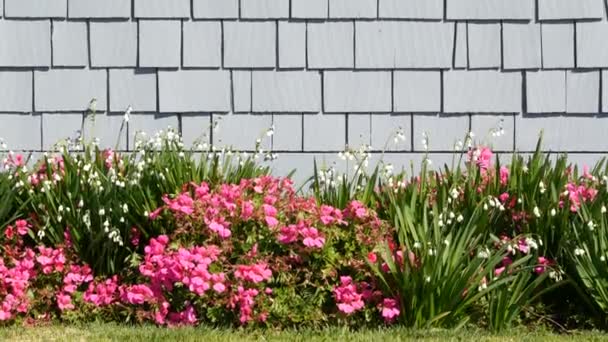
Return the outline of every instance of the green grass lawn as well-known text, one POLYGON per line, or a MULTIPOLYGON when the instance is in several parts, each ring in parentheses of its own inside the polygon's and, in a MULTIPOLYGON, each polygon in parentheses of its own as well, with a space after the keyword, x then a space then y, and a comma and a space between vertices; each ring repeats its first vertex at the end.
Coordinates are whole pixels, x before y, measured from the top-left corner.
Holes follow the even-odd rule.
POLYGON ((415 331, 397 328, 352 332, 345 329, 334 328, 323 330, 284 331, 244 330, 214 330, 206 328, 184 328, 176 329, 160 328, 152 326, 134 327, 111 324, 90 324, 77 326, 21 327, 0 328, 0 339, 6 341, 144 341, 206 341, 304 341, 308 342, 317 341, 379 341, 383 342, 394 341, 570 341, 608 341, 608 335, 600 332, 572 332, 568 334, 556 334, 545 331, 530 332, 525 330, 514 330, 497 335, 480 330, 464 330, 455 332, 443 330, 415 331))

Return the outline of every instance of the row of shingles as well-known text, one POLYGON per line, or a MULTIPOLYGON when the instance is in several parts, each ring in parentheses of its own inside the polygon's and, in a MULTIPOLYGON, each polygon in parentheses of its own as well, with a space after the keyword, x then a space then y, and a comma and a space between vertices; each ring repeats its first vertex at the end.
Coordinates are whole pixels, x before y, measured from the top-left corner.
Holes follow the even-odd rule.
POLYGON ((364 18, 368 19, 381 18, 471 20, 504 19, 527 20, 597 19, 603 17, 604 4, 602 0, 447 0, 441 0, 133 0, 108 0, 103 2, 95 0, 48 0, 43 3, 37 0, 5 0, 5 8, 4 12, 7 17, 63 17, 68 16, 73 18, 96 17, 113 17, 158 18, 240 18, 244 19, 273 18, 364 18))

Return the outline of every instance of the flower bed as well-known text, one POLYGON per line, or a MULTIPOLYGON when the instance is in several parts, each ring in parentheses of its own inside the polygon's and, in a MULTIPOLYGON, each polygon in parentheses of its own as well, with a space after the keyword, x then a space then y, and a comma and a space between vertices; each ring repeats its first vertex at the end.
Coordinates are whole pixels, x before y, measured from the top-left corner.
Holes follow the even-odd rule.
MULTIPOLYGON (((357 172, 351 178, 318 168, 309 183, 310 192, 297 193, 290 179, 274 177, 252 157, 208 148, 201 159, 183 148, 178 135, 168 132, 139 144, 137 153, 126 155, 88 145, 83 149, 44 157, 30 170, 23 155, 9 154, 4 161, 5 172, 0 175, 0 225, 4 233, 0 241, 4 252, 0 264, 0 320, 6 324, 25 322, 106 320, 124 322, 153 322, 159 325, 269 326, 273 327, 343 325, 356 327, 400 324, 410 327, 458 327, 468 324, 499 330, 518 324, 529 324, 541 316, 558 327, 588 320, 602 328, 608 303, 605 286, 608 280, 606 206, 608 175, 602 164, 580 173, 562 157, 553 162, 538 152, 528 159, 515 155, 509 166, 499 164, 488 147, 472 147, 455 156, 463 161, 441 172, 428 170, 426 158, 418 175, 394 173, 391 166, 382 164, 372 172, 357 172)), ((368 157, 355 153, 362 167, 368 157)))

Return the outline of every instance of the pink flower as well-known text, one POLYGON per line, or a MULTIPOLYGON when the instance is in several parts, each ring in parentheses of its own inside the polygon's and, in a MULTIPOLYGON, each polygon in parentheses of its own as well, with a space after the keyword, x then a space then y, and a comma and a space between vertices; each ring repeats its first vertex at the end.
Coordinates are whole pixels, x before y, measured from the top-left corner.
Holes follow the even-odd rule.
POLYGON ((177 198, 172 200, 167 197, 169 196, 164 196, 162 199, 171 211, 188 215, 192 214, 194 211, 193 205, 194 203, 192 199, 189 194, 180 194, 177 198))
POLYGON ((14 236, 14 227, 10 225, 5 228, 4 234, 7 239, 12 240, 14 236))
POLYGON ((160 214, 164 208, 162 207, 160 207, 158 208, 149 214, 149 218, 152 220, 155 220, 160 214))
POLYGON ((234 274, 236 278, 255 283, 259 283, 263 281, 268 280, 272 277, 272 271, 266 266, 268 265, 261 263, 263 264, 245 265, 241 265, 237 266, 237 269, 234 274))
POLYGON ((244 201, 241 206, 241 218, 245 220, 247 220, 252 217, 254 209, 254 206, 252 202, 250 201, 244 201))
POLYGON ((507 167, 503 166, 501 166, 500 169, 499 174, 500 172, 500 184, 504 186, 508 184, 508 180, 510 172, 510 171, 507 167))
POLYGON ((278 236, 278 240, 279 242, 284 244, 288 244, 292 243, 296 241, 298 236, 298 230, 296 225, 291 225, 287 226, 280 229, 280 232, 278 236))
POLYGON ((400 315, 399 305, 397 301, 397 300, 390 298, 384 298, 381 307, 381 312, 382 316, 386 322, 392 322, 394 319, 400 315))
POLYGON ((303 242, 304 245, 311 248, 322 248, 325 242, 325 238, 320 234, 316 228, 304 228, 300 230, 300 234, 304 237, 303 242))
POLYGON ((209 194, 209 187, 207 183, 203 182, 199 185, 201 186, 196 186, 195 184, 195 197, 198 199, 200 199, 209 194))
POLYGON ((10 311, 8 310, 6 310, 0 309, 0 321, 4 321, 9 320, 12 318, 12 315, 10 311))
POLYGON ((476 164, 481 170, 487 170, 491 165, 492 161, 493 153, 490 148, 481 146, 473 150, 468 152, 469 161, 476 164))
POLYGON ((541 256, 541 257, 538 258, 538 267, 537 265, 534 269, 534 272, 538 275, 539 275, 545 272, 546 268, 551 265, 551 261, 546 258, 541 256))
POLYGON ((143 304, 153 298, 154 294, 152 290, 146 285, 134 285, 126 289, 121 289, 121 293, 120 298, 122 302, 135 305, 139 305, 143 304))
POLYGON ((61 311, 69 310, 73 310, 75 308, 71 301, 71 298, 69 294, 65 294, 61 293, 63 294, 57 294, 56 298, 58 307, 61 311))
POLYGON ((227 238, 231 236, 231 231, 228 229, 223 225, 215 221, 212 221, 209 225, 209 229, 215 232, 222 238, 227 238))
POLYGON ((335 300, 337 304, 338 310, 348 315, 349 315, 363 308, 364 307, 364 303, 362 299, 362 294, 358 292, 356 285, 352 283, 352 278, 348 276, 344 276, 340 278, 341 280, 341 284, 333 290, 335 300))
POLYGON ((22 236, 26 235, 28 232, 28 228, 30 228, 30 227, 27 221, 23 220, 17 220, 15 223, 15 225, 17 229, 17 233, 22 236))
POLYGON ((350 202, 348 206, 347 207, 346 211, 348 214, 348 216, 359 219, 363 219, 367 217, 368 215, 368 211, 366 207, 360 202, 355 200, 355 201, 350 202))
POLYGON ((265 220, 267 225, 272 228, 276 227, 279 223, 279 222, 275 217, 267 216, 266 215, 265 220))
POLYGON ((530 250, 530 248, 525 239, 522 239, 518 241, 517 249, 524 254, 528 254, 530 250))
POLYGON ((375 253, 371 252, 369 252, 367 257, 369 262, 372 263, 376 263, 377 261, 377 255, 375 253))
POLYGON ((226 288, 224 284, 222 283, 217 283, 213 285, 213 289, 218 293, 220 293, 224 292, 226 288))
POLYGON ((499 199, 502 204, 504 205, 508 201, 510 197, 509 193, 506 192, 499 195, 499 199))

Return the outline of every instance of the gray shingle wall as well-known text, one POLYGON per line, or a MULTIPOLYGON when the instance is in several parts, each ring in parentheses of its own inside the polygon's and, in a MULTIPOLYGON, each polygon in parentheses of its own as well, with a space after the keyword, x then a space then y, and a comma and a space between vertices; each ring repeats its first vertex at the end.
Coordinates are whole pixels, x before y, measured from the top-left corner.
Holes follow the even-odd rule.
POLYGON ((319 155, 334 160, 335 151, 370 143, 375 151, 387 149, 394 160, 406 156, 421 159, 423 132, 429 136, 428 149, 442 157, 471 128, 482 141, 491 128, 503 127, 507 135, 490 139, 498 151, 531 150, 541 129, 545 131, 547 150, 572 152, 591 159, 608 150, 604 136, 608 126, 608 27, 605 0, 104 0, 3 0, 0 23, 0 134, 14 150, 44 151, 57 140, 91 130, 110 146, 116 142, 123 112, 131 106, 133 115, 120 148, 130 149, 136 130, 152 131, 170 125, 182 131, 185 141, 191 143, 202 137, 209 142, 249 150, 272 124, 276 133, 265 146, 287 154, 286 162, 278 161, 279 170, 319 155), (99 118, 94 128, 82 120, 91 100, 95 99, 99 118), (401 129, 407 138, 393 145, 394 131, 401 129), (218 132, 203 134, 219 122, 218 132))

